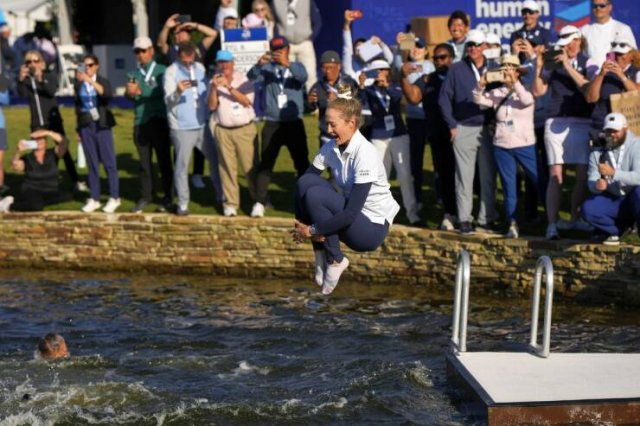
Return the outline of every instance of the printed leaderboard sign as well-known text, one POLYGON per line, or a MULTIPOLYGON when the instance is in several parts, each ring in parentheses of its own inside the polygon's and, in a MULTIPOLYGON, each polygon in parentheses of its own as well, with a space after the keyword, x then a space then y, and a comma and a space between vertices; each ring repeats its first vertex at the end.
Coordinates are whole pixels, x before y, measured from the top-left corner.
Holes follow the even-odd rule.
POLYGON ((255 28, 251 29, 226 29, 222 31, 222 38, 221 40, 223 49, 228 50, 233 53, 235 60, 234 70, 245 74, 258 60, 265 52, 269 50, 269 44, 267 38, 267 32, 266 28, 255 28))

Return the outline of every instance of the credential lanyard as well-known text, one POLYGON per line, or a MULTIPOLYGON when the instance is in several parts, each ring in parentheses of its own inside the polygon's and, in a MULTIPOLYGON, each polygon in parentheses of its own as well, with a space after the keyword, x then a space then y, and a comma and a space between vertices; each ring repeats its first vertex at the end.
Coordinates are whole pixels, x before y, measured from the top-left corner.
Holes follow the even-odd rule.
POLYGON ((146 73, 141 65, 139 68, 141 74, 142 74, 145 84, 148 85, 150 80, 153 76, 153 72, 155 68, 157 62, 153 61, 152 62, 147 72, 146 73))
POLYGON ((34 76, 30 76, 31 84, 34 95, 39 122, 40 126, 44 126, 45 125, 39 97, 35 80, 34 76))
POLYGON ((386 114, 389 114, 390 106, 390 97, 387 92, 383 95, 380 89, 376 88, 375 91, 377 97, 378 97, 382 104, 384 109, 385 109, 386 114))
POLYGON ((278 80, 278 84, 280 89, 280 93, 283 94, 284 92, 284 84, 286 80, 289 76, 290 72, 288 68, 283 69, 279 68, 277 70, 278 80))
POLYGON ((97 92, 91 83, 85 82, 83 84, 87 93, 88 97, 88 106, 89 110, 94 108, 93 100, 93 96, 97 96, 97 92))
MULTIPOLYGON (((476 82, 479 82, 481 77, 481 74, 480 72, 473 62, 470 63, 473 72, 475 76, 476 80, 476 82)), ((484 72, 482 73, 483 75, 484 73, 484 72)))

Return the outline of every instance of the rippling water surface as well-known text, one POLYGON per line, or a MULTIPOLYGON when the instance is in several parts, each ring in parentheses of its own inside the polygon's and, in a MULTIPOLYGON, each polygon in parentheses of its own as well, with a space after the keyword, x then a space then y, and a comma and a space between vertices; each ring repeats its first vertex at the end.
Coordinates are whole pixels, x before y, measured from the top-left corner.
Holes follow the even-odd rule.
MULTIPOLYGON (((478 422, 458 410, 451 399, 446 380, 444 354, 450 334, 452 292, 448 287, 430 288, 406 284, 370 285, 343 281, 331 298, 323 298, 308 281, 269 281, 167 276, 107 276, 95 274, 29 274, 16 271, 0 272, 0 425, 42 424, 71 425, 88 424, 162 425, 215 424, 384 424, 466 425, 478 422), (52 330, 64 334, 73 357, 52 363, 32 359, 37 339, 52 330)), ((569 303, 556 303, 554 310, 553 351, 636 352, 640 342, 637 312, 610 308, 584 307, 569 303)), ((503 294, 475 295, 472 289, 468 350, 500 350, 528 340, 529 302, 521 296, 507 297, 503 294)))

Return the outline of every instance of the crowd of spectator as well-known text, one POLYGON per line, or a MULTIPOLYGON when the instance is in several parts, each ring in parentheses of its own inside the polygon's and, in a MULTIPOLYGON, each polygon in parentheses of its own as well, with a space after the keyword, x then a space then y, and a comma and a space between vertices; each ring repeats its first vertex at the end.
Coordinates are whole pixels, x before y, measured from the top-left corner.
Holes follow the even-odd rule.
MULTIPOLYGON (((229 0, 223 0, 212 27, 173 14, 167 19, 155 44, 146 36, 135 39, 133 47, 139 66, 130 72, 125 95, 135 102, 134 140, 140 160, 140 197, 132 211, 141 212, 154 201, 152 156, 155 152, 161 176, 162 194, 157 209, 183 215, 189 214, 190 188, 188 167, 195 151, 192 187, 202 187, 203 158, 209 162, 216 203, 220 203, 225 216, 236 216, 240 208, 238 164, 247 178, 252 217, 262 217, 270 205, 268 188, 280 147, 287 146, 299 177, 310 167, 303 113, 317 113, 320 147, 335 138, 326 121, 327 105, 338 96, 338 88, 350 88, 362 105, 361 133, 375 148, 389 177, 394 170, 408 223, 421 224, 424 208, 424 146, 430 146, 435 178, 433 187, 444 212, 439 229, 469 234, 479 231, 497 232, 501 215, 496 208, 497 176, 501 180, 504 202, 504 236, 516 239, 520 234, 519 221, 538 221, 541 208, 546 212, 546 239, 557 239, 564 230, 592 231, 606 243, 615 243, 640 217, 634 216, 627 226, 603 232, 582 209, 590 191, 606 195, 608 186, 594 185, 590 154, 605 149, 614 173, 600 173, 611 188, 619 177, 626 188, 607 195, 616 198, 633 192, 628 188, 640 184, 639 159, 623 157, 634 155, 623 143, 637 138, 619 118, 610 126, 611 95, 640 89, 636 41, 630 27, 612 18, 613 0, 592 0, 593 23, 580 28, 570 25, 559 28, 557 39, 540 22, 540 4, 532 0, 521 2, 522 26, 512 33, 509 46, 501 46, 498 36, 472 28, 466 11, 453 11, 447 21, 451 39, 428 50, 428 41, 409 32, 398 33, 396 46, 388 46, 377 35, 353 40, 351 24, 362 16, 362 11, 346 10, 344 16, 342 55, 335 51, 315 52, 313 43, 323 23, 314 0, 253 0, 251 13, 241 19, 229 0), (269 49, 245 75, 234 70, 234 54, 215 44, 223 29, 266 26, 269 37, 269 49), (563 189, 571 190, 570 221, 560 220, 563 189), (216 68, 209 73, 202 63, 213 48, 216 68), (575 178, 567 189, 566 170, 575 169, 575 178), (518 217, 518 195, 524 200, 524 217, 518 217), (257 121, 265 121, 258 138, 257 121), (410 39, 410 49, 399 49, 410 39)), ((55 185, 34 184, 34 180, 57 179, 57 158, 62 158, 76 190, 89 189, 90 197, 81 210, 91 213, 100 207, 99 164, 103 164, 108 176, 109 198, 102 210, 113 213, 120 205, 117 170, 112 128, 116 123, 107 105, 112 93, 110 82, 100 75, 98 58, 86 54, 75 85, 77 129, 88 166, 88 189, 77 175, 54 94, 56 81, 50 59, 52 49, 39 28, 13 52, 22 62, 15 77, 19 93, 29 100, 34 149, 20 141, 11 165, 26 176, 13 208, 34 211, 66 197, 55 185), (56 146, 47 149, 46 139, 52 139, 56 146)), ((8 148, 0 114, 0 191, 4 191, 2 155, 8 148)), ((7 89, 0 83, 0 104, 7 89)))

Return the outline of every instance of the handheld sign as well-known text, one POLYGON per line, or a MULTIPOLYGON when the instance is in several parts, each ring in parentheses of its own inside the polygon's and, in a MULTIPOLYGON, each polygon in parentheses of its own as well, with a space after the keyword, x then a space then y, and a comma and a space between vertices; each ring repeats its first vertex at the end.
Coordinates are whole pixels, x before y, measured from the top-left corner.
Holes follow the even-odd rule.
POLYGON ((222 48, 228 50, 233 53, 235 64, 234 69, 239 72, 246 73, 254 65, 263 54, 269 50, 269 44, 267 34, 267 30, 264 26, 259 28, 243 29, 226 29, 222 31, 221 38, 222 48))

